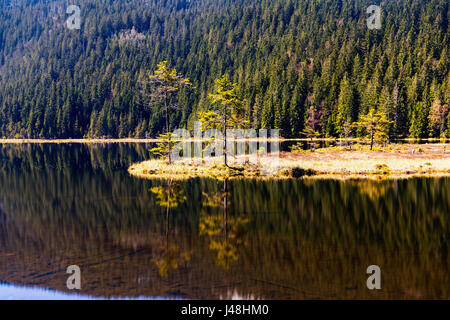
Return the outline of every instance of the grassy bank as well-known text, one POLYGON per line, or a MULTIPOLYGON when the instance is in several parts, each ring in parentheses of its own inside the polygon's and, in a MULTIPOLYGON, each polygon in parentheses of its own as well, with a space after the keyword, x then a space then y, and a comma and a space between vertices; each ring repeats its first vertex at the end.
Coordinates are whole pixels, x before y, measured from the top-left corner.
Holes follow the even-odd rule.
POLYGON ((388 150, 379 151, 351 150, 340 148, 319 149, 313 152, 307 151, 298 153, 282 152, 278 162, 271 158, 259 158, 260 166, 250 165, 243 166, 230 165, 235 168, 228 168, 218 163, 199 160, 190 160, 169 165, 164 160, 151 160, 131 165, 129 169, 130 174, 138 177, 151 179, 158 178, 164 178, 185 179, 195 177, 211 177, 215 178, 232 177, 263 178, 305 178, 360 179, 375 179, 386 178, 393 179, 415 177, 435 177, 450 176, 450 149, 441 144, 429 144, 427 145, 400 145, 388 150))

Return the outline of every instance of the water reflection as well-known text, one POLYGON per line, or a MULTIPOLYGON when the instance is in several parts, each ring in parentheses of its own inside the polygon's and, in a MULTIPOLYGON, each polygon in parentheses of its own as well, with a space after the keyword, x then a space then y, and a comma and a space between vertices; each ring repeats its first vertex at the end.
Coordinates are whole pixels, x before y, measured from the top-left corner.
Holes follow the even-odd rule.
POLYGON ((158 269, 161 276, 167 278, 169 270, 176 270, 180 264, 189 261, 190 257, 190 252, 183 252, 177 244, 171 243, 169 242, 170 228, 170 211, 172 208, 176 208, 187 199, 184 189, 179 182, 175 182, 172 180, 166 180, 168 181, 163 181, 161 186, 149 188, 151 192, 156 195, 157 200, 156 203, 160 206, 166 209, 166 218, 165 244, 161 255, 154 259, 154 261, 158 269))
POLYGON ((129 176, 125 169, 132 163, 147 158, 149 146, 138 144, 91 145, 37 145, 3 146, 0 150, 0 280, 19 286, 29 286, 66 292, 67 265, 78 264, 82 271, 82 295, 110 298, 124 297, 219 298, 260 298, 277 299, 332 298, 381 298, 450 298, 450 276, 448 250, 450 235, 449 215, 450 209, 450 179, 415 179, 404 181, 358 182, 299 180, 274 181, 194 179, 182 182, 140 180, 129 176), (381 291, 368 291, 365 286, 367 265, 378 264, 383 274, 381 291))
POLYGON ((209 249, 217 252, 216 264, 228 270, 233 263, 237 262, 239 258, 238 251, 238 247, 247 244, 243 238, 245 231, 245 227, 252 219, 247 215, 240 215, 236 217, 229 217, 228 212, 228 202, 231 195, 228 191, 228 181, 226 178, 223 182, 223 191, 218 191, 212 194, 203 193, 204 198, 203 207, 208 207, 218 209, 217 212, 210 213, 202 208, 199 226, 199 235, 209 237, 209 249))

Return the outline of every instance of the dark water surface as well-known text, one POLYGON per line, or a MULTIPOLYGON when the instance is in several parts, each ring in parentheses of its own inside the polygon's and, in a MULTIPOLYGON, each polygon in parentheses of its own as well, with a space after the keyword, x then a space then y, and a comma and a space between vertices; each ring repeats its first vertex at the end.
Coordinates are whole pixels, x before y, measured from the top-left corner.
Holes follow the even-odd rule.
POLYGON ((66 267, 77 264, 81 268, 82 288, 77 295, 101 298, 169 298, 184 299, 255 298, 276 299, 410 298, 450 299, 450 272, 448 250, 450 239, 450 179, 415 179, 400 181, 320 181, 294 180, 274 181, 193 179, 182 183, 141 180, 128 175, 126 168, 134 162, 149 158, 146 144, 72 145, 42 145, 0 145, 0 298, 32 298, 37 292, 58 292, 59 297, 65 298, 74 293, 66 288, 66 267), (370 265, 380 265, 382 274, 382 290, 368 290, 366 286, 366 268, 370 265), (222 195, 226 195, 226 209, 223 200, 222 195))

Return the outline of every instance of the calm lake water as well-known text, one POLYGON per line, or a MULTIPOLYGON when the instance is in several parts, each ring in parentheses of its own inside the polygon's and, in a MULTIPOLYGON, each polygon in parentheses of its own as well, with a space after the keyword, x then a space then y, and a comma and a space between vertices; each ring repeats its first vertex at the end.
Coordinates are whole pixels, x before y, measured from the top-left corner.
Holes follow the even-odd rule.
POLYGON ((44 298, 53 299, 91 298, 246 299, 340 299, 344 298, 373 299, 407 298, 450 299, 450 258, 448 254, 450 239, 450 179, 416 179, 397 181, 371 181, 293 180, 275 181, 194 179, 180 183, 137 179, 128 175, 127 168, 134 162, 149 158, 146 144, 72 145, 47 144, 43 145, 0 145, 0 299, 44 298), (371 265, 379 265, 382 273, 382 289, 370 291, 366 286, 366 268, 371 265), (78 265, 81 269, 82 289, 75 292, 68 290, 66 269, 70 265, 78 265))

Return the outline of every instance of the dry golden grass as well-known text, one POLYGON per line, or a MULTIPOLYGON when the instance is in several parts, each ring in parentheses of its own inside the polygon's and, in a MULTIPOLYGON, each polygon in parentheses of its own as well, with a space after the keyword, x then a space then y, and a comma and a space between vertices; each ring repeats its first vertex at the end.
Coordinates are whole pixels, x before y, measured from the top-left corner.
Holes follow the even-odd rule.
POLYGON ((297 178, 301 177, 343 179, 375 179, 386 178, 393 179, 415 177, 435 177, 450 176, 450 147, 444 153, 444 145, 436 144, 428 145, 407 145, 390 152, 343 151, 341 148, 326 152, 312 152, 298 153, 282 152, 278 161, 268 157, 258 159, 260 166, 245 166, 242 171, 230 170, 222 165, 207 160, 187 161, 169 165, 165 162, 160 160, 150 160, 130 166, 129 173, 142 178, 165 178, 184 179, 194 177, 212 177, 217 178, 242 176, 250 178, 297 178), (262 175, 262 168, 272 174, 262 175))
POLYGON ((152 179, 171 179, 180 180, 198 177, 210 177, 218 179, 238 177, 256 177, 261 176, 261 171, 255 166, 249 165, 238 167, 225 167, 221 161, 214 158, 208 159, 196 159, 180 161, 168 165, 167 161, 155 159, 146 161, 132 165, 128 170, 130 174, 138 177, 152 179))

